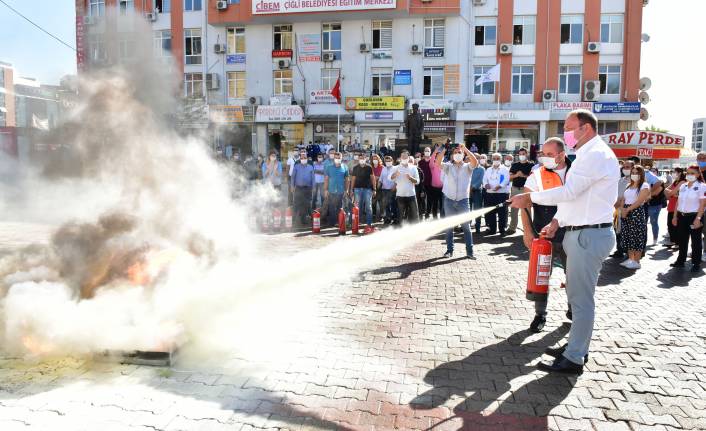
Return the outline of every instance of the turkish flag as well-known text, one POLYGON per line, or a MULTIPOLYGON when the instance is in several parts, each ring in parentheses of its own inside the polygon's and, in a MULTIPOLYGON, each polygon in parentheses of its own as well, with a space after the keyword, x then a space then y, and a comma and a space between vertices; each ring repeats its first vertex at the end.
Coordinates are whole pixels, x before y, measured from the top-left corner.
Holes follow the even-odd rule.
POLYGON ((342 103, 341 102, 340 82, 340 78, 338 78, 336 83, 332 90, 331 91, 331 95, 336 98, 338 104, 342 103))

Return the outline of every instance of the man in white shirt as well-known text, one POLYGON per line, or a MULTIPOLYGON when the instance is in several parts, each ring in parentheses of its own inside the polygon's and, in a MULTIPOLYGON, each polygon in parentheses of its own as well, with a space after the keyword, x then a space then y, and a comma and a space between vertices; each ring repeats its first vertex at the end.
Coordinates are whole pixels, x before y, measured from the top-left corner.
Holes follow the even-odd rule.
POLYGON ((563 186, 542 191, 517 195, 511 199, 511 207, 528 208, 533 202, 543 205, 557 205, 558 209, 553 221, 545 228, 548 238, 553 238, 560 226, 566 229, 563 247, 567 255, 567 296, 572 309, 573 320, 567 345, 556 349, 546 349, 546 353, 557 358, 551 363, 539 363, 538 368, 547 371, 575 374, 582 374, 585 357, 588 353, 595 317, 595 289, 603 262, 615 244, 615 239, 612 227, 614 204, 617 198, 617 184, 619 180, 619 165, 614 153, 596 133, 597 120, 594 114, 585 110, 575 110, 566 117, 564 128, 564 140, 567 147, 576 149, 576 158, 563 186))
POLYGON ((413 222, 418 220, 418 212, 415 185, 419 183, 419 175, 417 167, 410 161, 410 156, 408 150, 403 150, 400 155, 400 164, 392 168, 388 178, 396 183, 396 199, 398 210, 399 222, 413 222))
MULTIPOLYGON (((502 156, 498 152, 491 155, 492 161, 492 166, 486 169, 483 179, 483 186, 485 190, 485 207, 495 206, 506 201, 508 199, 510 191, 510 173, 508 168, 502 165, 502 156)), ((493 235, 497 233, 498 229, 501 235, 505 235, 507 223, 508 213, 506 205, 485 215, 486 226, 489 226, 486 235, 493 235)))

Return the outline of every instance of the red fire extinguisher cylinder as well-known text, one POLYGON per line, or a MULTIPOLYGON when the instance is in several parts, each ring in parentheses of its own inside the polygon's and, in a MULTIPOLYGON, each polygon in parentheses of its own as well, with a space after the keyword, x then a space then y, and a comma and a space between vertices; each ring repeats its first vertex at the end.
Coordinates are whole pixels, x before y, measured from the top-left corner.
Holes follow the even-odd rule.
POLYGON ((345 212, 343 208, 342 207, 339 211, 338 215, 339 235, 345 235, 346 233, 346 216, 345 212))
POLYGON ((359 232, 359 209, 357 205, 354 205, 352 209, 352 223, 351 221, 352 229, 352 234, 358 234, 359 232))
POLYGON ((526 298, 533 301, 538 301, 547 300, 549 289, 549 281, 552 269, 552 243, 541 235, 533 240, 531 248, 527 281, 526 298))
POLYGON ((318 210, 314 210, 314 211, 312 215, 312 232, 315 233, 320 233, 321 229, 321 224, 320 213, 318 210))

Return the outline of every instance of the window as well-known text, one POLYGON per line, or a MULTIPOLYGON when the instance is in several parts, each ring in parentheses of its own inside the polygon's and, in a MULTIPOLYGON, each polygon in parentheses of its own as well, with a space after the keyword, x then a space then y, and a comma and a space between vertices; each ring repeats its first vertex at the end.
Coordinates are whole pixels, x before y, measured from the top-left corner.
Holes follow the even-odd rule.
POLYGON ((119 39, 119 58, 122 60, 127 60, 133 58, 136 50, 136 42, 131 39, 119 39))
MULTIPOLYGON (((489 95, 494 94, 494 82, 487 82, 479 86, 474 86, 474 94, 479 95, 489 95)), ((474 83, 485 73, 487 73, 493 66, 475 66, 474 69, 474 83)))
POLYGON ((534 45, 535 43, 536 23, 535 25, 536 17, 534 16, 517 16, 513 18, 513 45, 534 45))
POLYGON ((392 96, 392 71, 389 69, 372 69, 372 96, 392 96))
POLYGON ((559 79, 559 94, 580 94, 581 88, 581 66, 576 65, 574 66, 560 66, 559 79))
POLYGON ((424 67, 424 74, 423 95, 426 97, 437 98, 435 97, 441 98, 444 94, 443 88, 444 72, 443 67, 424 67))
POLYGON ((599 135, 604 135, 618 132, 620 123, 617 121, 600 121, 598 124, 598 129, 597 131, 599 135))
POLYGON ((238 28, 227 28, 227 54, 244 54, 246 50, 245 43, 245 28, 240 27, 238 28))
POLYGON ((392 21, 372 21, 372 47, 374 56, 378 58, 387 58, 391 57, 392 41, 392 21))
POLYGON ((527 95, 533 93, 534 66, 512 66, 512 94, 521 95, 527 95))
POLYGON ((184 10, 187 11, 200 11, 202 8, 202 0, 184 0, 184 10))
POLYGON ((332 90, 334 87, 340 75, 340 69, 321 69, 321 90, 332 90))
POLYGON ((443 48, 445 40, 445 19, 426 19, 424 22, 424 43, 425 48, 443 48))
POLYGON ((171 30, 161 30, 155 32, 153 48, 154 55, 158 57, 168 57, 171 53, 171 30))
POLYGON ((576 15, 565 15, 561 17, 561 44, 582 44, 583 40, 583 17, 576 15))
POLYGON ((324 23, 322 29, 322 49, 324 53, 333 53, 336 60, 341 60, 341 23, 324 23))
POLYGON ((613 94, 617 95, 620 94, 621 70, 621 66, 617 65, 618 66, 600 66, 599 70, 600 90, 600 94, 613 94))
POLYGON ((171 0, 155 0, 155 9, 157 12, 164 13, 169 13, 171 10, 171 0))
POLYGON ((88 44, 88 56, 91 61, 96 62, 101 62, 107 60, 107 53, 103 39, 98 35, 89 35, 88 44))
MULTIPOLYGON (((5 70, 4 68, 0 67, 0 88, 4 88, 5 84, 4 72, 5 70)), ((3 104, 2 106, 4 106, 3 104)))
POLYGON ((495 18, 485 18, 481 17, 476 19, 475 34, 475 46, 496 45, 496 30, 497 30, 495 18))
POLYGON ((185 65, 200 65, 202 62, 201 29, 184 29, 185 39, 185 65))
POLYGON ((236 72, 227 72, 228 88, 228 98, 242 98, 246 97, 246 72, 242 71, 238 71, 236 72))
POLYGON ((623 15, 601 15, 601 43, 623 43, 623 15))
POLYGON ((104 15, 105 11, 105 0, 89 0, 89 15, 93 17, 99 17, 104 15))
POLYGON ((273 50, 292 50, 292 25, 275 25, 273 29, 273 50))
POLYGON ((131 12, 134 11, 134 0, 120 0, 119 3, 119 7, 120 15, 126 15, 131 12))
POLYGON ((203 98, 203 77, 202 73, 185 73, 185 96, 188 98, 203 98))
POLYGON ((293 94, 292 71, 293 70, 289 69, 287 70, 278 70, 274 71, 274 95, 287 94, 293 94))

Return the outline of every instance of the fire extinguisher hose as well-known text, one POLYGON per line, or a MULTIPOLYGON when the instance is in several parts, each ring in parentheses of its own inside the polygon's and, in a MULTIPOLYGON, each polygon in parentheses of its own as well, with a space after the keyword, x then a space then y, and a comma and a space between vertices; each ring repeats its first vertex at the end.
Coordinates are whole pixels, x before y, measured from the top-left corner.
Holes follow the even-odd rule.
POLYGON ((530 212, 528 208, 523 208, 524 211, 528 217, 530 226, 535 237, 540 237, 540 232, 537 231, 532 221, 532 217, 530 212))

